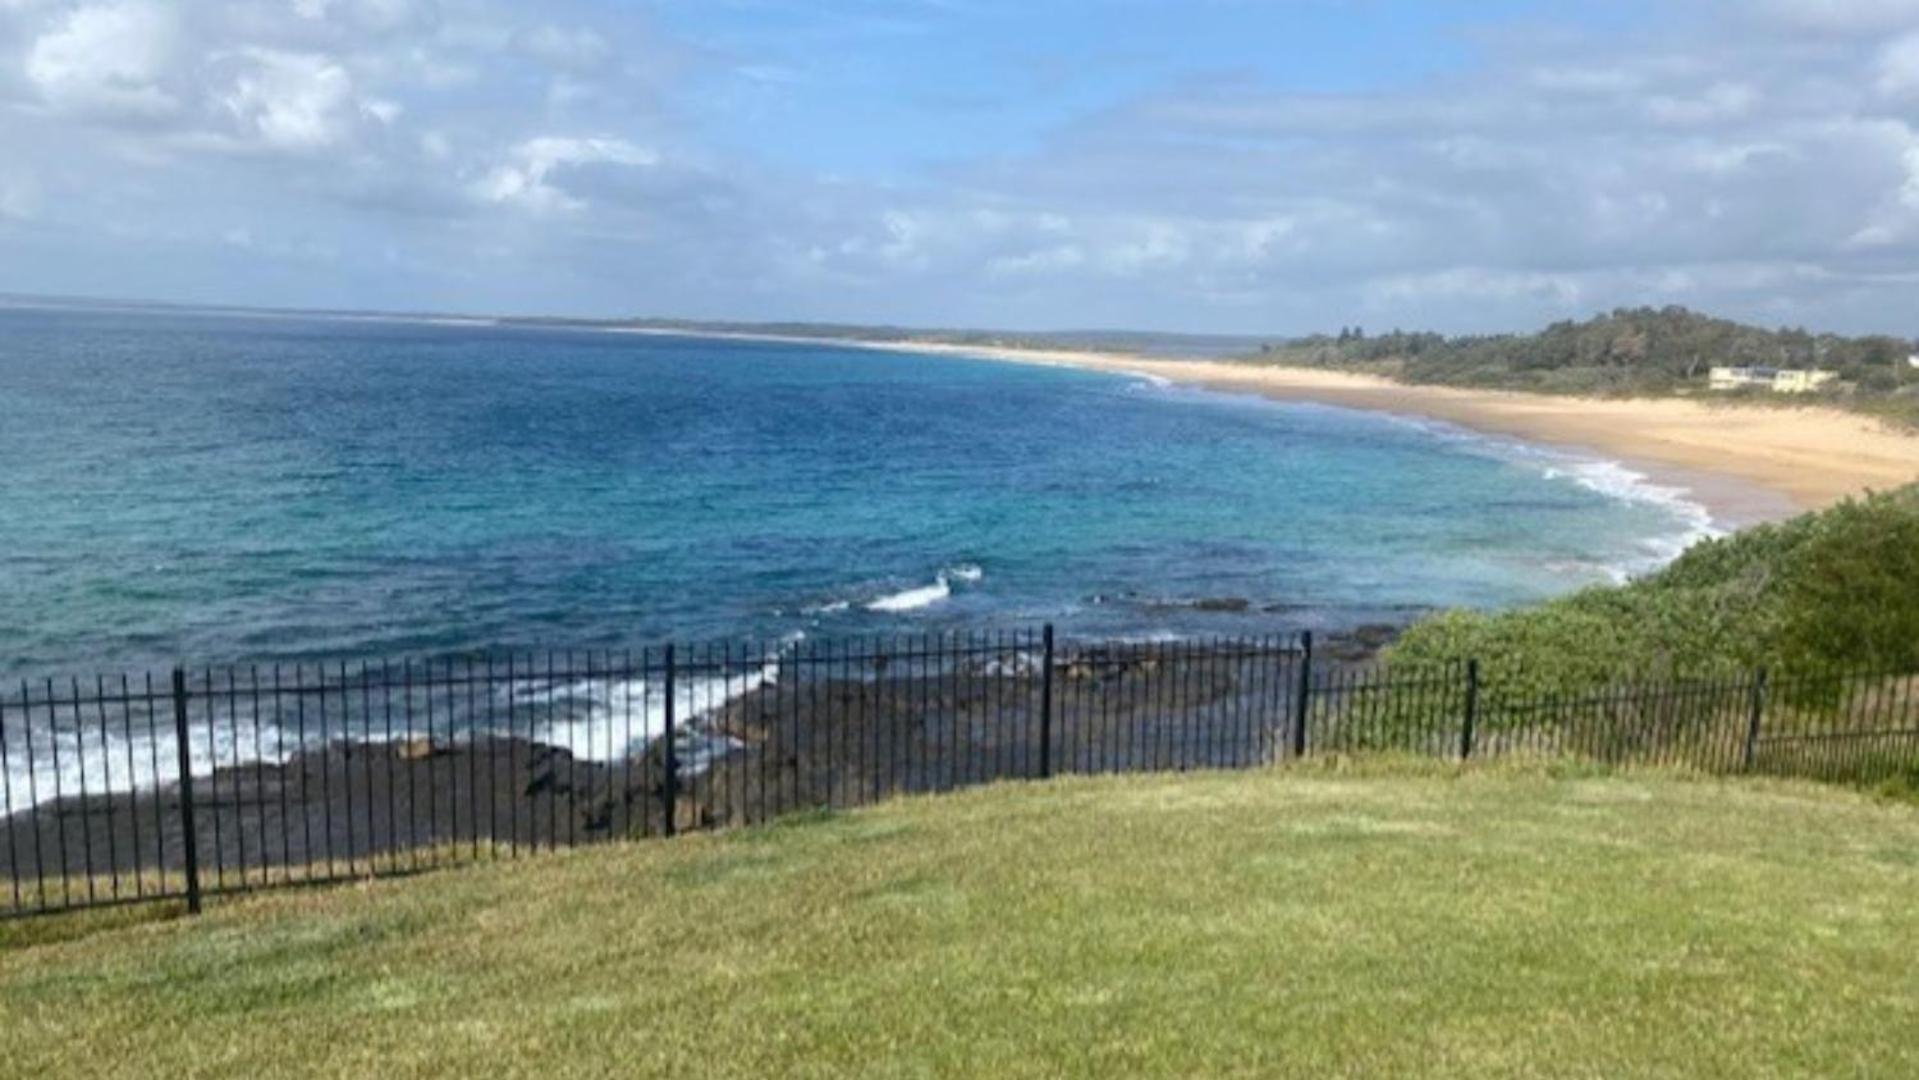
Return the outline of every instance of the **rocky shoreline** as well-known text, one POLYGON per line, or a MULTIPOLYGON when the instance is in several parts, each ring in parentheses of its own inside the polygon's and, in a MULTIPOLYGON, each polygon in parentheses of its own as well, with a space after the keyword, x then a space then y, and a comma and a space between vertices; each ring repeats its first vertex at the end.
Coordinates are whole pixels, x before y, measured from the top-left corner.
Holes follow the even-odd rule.
MULTIPOLYGON (((1075 648, 1056 659, 1050 724, 1041 720, 1042 681, 1024 653, 940 669, 898 664, 852 679, 829 666, 752 688, 681 727, 675 745, 677 768, 670 793, 663 739, 595 760, 534 738, 483 731, 401 732, 390 741, 335 739, 274 762, 229 764, 193 780, 196 846, 207 887, 237 887, 279 876, 352 876, 461 852, 491 854, 666 833, 680 831, 754 823, 807 807, 842 807, 1043 773, 1248 766, 1282 756, 1297 675, 1291 654, 1160 645, 1075 648)), ((69 890, 76 880, 117 888, 117 878, 178 873, 186 862, 180 787, 170 783, 157 789, 50 801, 0 821, 0 901, 30 905, 47 881, 69 890)), ((1396 630, 1379 626, 1325 640, 1314 652, 1321 671, 1364 663, 1396 630)))

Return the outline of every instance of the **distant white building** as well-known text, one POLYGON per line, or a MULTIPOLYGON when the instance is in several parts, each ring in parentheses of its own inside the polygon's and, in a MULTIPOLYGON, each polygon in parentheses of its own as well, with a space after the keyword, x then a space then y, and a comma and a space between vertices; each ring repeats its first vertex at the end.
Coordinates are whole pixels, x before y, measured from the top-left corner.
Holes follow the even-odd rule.
POLYGON ((1713 367, 1710 372, 1709 385, 1713 391, 1725 391, 1755 388, 1770 388, 1774 371, 1768 368, 1746 367, 1713 367))
POLYGON ((1834 372, 1819 370, 1778 368, 1763 366, 1736 366, 1711 368, 1709 384, 1713 391, 1729 391, 1745 389, 1765 389, 1775 393, 1798 394, 1814 391, 1835 380, 1838 376, 1834 372))
POLYGON ((1919 354, 1916 354, 1909 356, 1908 360, 1909 366, 1919 369, 1919 354))

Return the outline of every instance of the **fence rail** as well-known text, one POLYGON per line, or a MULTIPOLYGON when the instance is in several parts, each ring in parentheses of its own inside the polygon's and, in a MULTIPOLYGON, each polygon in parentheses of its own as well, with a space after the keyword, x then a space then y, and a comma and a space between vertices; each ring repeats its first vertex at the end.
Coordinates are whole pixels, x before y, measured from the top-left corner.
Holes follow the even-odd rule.
POLYGON ((30 681, 0 691, 0 918, 165 898, 197 910, 203 895, 406 872, 471 858, 513 858, 556 847, 762 822, 801 808, 850 806, 1002 780, 1079 773, 1245 768, 1311 755, 1385 751, 1457 758, 1531 754, 1861 781, 1919 769, 1919 677, 1908 673, 1740 674, 1613 684, 1576 695, 1538 693, 1484 678, 1477 662, 1413 669, 1336 663, 1314 655, 1311 636, 1147 642, 1062 642, 1049 626, 1035 632, 494 655, 401 662, 176 669, 168 673, 30 681))

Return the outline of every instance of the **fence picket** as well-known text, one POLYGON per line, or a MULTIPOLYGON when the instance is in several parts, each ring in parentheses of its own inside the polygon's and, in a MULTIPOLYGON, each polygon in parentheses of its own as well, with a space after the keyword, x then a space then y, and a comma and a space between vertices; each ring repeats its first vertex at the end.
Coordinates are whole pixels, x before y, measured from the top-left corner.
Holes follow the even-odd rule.
POLYGON ((102 676, 24 681, 0 698, 1 918, 175 896, 197 911, 204 895, 406 869, 547 848, 766 821, 804 806, 844 808, 1021 776, 1230 767, 1385 749, 1464 761, 1542 752, 1614 763, 1864 781, 1919 767, 1919 679, 1865 669, 1608 679, 1585 691, 1517 682, 1472 660, 1409 669, 1316 656, 1312 636, 1061 644, 1050 628, 800 643, 713 643, 702 647, 590 652, 478 658, 362 663, 356 675, 343 661, 275 667, 175 668, 171 680, 102 676))

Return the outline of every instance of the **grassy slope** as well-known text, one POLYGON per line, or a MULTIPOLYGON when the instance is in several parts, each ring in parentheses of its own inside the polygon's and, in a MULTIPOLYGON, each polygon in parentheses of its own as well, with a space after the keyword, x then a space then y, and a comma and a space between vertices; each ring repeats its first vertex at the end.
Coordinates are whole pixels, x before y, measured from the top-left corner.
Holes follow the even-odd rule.
POLYGON ((219 905, 200 921, 95 928, 70 940, 14 941, 0 956, 0 1061, 12 1075, 416 1071, 440 1076, 572 1073, 707 1075, 1238 1073, 1619 1074, 1918 1073, 1919 811, 1809 786, 1565 775, 1514 767, 1463 773, 1410 765, 1384 776, 1327 771, 1094 780, 993 788, 750 832, 604 849, 345 889, 285 893, 219 905))

